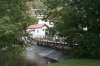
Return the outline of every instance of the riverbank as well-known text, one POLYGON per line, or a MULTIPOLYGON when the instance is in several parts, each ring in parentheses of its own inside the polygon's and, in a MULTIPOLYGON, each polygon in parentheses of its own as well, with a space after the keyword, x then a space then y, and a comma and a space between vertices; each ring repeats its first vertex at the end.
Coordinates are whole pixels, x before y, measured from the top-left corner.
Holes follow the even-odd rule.
POLYGON ((69 59, 71 60, 67 60, 63 62, 59 62, 48 65, 45 66, 100 66, 100 60, 90 59, 69 59))

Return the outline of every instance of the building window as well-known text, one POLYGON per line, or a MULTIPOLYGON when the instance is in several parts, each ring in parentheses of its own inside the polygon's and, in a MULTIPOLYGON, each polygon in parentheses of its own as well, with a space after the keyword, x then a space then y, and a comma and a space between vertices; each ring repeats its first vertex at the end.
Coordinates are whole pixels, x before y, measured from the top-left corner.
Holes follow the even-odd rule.
POLYGON ((37 30, 37 34, 39 31, 40 30, 37 30))
POLYGON ((45 29, 42 29, 42 31, 45 31, 45 29))

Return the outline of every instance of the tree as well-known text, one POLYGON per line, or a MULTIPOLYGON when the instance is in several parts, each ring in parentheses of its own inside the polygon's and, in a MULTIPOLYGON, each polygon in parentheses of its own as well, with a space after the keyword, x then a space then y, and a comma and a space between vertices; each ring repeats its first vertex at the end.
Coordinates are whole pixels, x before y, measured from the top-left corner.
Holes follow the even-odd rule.
POLYGON ((99 5, 100 1, 100 0, 95 0, 97 1, 93 0, 45 0, 45 2, 44 2, 47 6, 50 11, 47 17, 48 19, 52 19, 55 24, 55 29, 60 32, 59 35, 59 36, 63 36, 67 37, 66 42, 71 46, 75 46, 75 44, 79 44, 78 45, 77 47, 74 47, 74 52, 75 56, 83 58, 100 58, 100 31, 99 32, 100 26, 100 6, 99 8, 100 4, 99 5), (87 30, 82 30, 85 28, 87 28, 87 30))
POLYGON ((9 0, 11 1, 7 0, 0 0, 0 52, 5 50, 10 51, 15 54, 16 52, 16 54, 20 52, 22 48, 20 47, 22 47, 26 44, 25 43, 22 39, 22 37, 23 37, 27 35, 26 29, 29 24, 34 23, 33 19, 31 22, 30 19, 32 19, 28 16, 27 15, 26 10, 27 12, 28 8, 26 5, 26 1, 27 2, 31 0, 9 0))
POLYGON ((43 4, 44 3, 38 0, 33 0, 33 8, 36 9, 46 9, 46 6, 43 4))

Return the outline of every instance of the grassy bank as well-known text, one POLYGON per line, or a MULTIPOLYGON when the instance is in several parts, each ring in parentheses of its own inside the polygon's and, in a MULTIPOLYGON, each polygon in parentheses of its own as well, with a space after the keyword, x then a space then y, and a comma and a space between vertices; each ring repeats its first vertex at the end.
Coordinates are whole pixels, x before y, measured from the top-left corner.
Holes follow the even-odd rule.
POLYGON ((100 66, 100 60, 87 59, 72 59, 62 62, 58 62, 53 64, 47 65, 45 66, 100 66))

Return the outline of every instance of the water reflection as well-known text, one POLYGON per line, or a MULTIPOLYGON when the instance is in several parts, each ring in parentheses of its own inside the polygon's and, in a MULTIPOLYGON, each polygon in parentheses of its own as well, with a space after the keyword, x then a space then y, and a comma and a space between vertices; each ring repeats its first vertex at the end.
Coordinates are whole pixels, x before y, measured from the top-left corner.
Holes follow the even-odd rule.
POLYGON ((2 53, 4 54, 0 55, 0 66, 43 66, 47 64, 50 64, 58 61, 53 60, 43 57, 39 56, 38 54, 31 50, 27 50, 25 51, 24 51, 22 55, 24 56, 22 57, 19 59, 18 59, 14 57, 8 57, 8 54, 6 53, 2 53))

